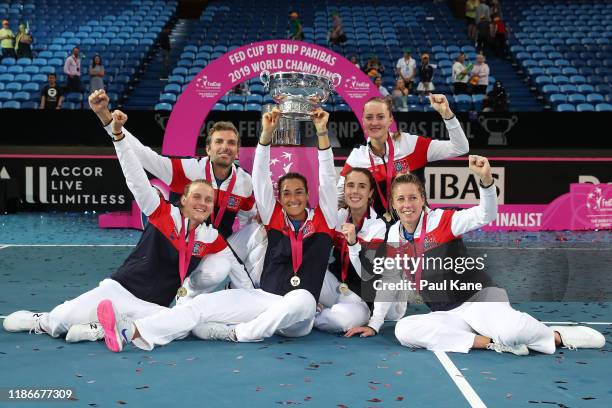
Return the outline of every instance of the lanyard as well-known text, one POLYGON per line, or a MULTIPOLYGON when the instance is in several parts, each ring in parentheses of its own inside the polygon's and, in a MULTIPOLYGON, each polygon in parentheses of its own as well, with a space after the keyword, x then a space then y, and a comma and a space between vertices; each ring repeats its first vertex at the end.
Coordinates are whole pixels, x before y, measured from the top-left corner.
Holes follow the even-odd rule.
MULTIPOLYGON (((386 195, 383 195, 382 191, 377 181, 376 186, 382 203, 385 210, 388 210, 388 198, 390 193, 392 180, 395 176, 394 157, 394 145, 392 141, 390 135, 387 139, 386 143, 388 155, 388 160, 386 164, 386 195)), ((374 160, 370 151, 368 151, 369 158, 371 165, 373 171, 375 168, 374 160)), ((384 155, 383 160, 384 162, 384 155)))
MULTIPOLYGON (((421 255, 424 254, 424 242, 426 234, 427 218, 427 213, 424 213, 422 221, 422 226, 418 242, 415 242, 416 250, 415 258, 418 260, 421 255)), ((422 271, 422 264, 425 260, 420 260, 418 264, 415 274, 415 284, 417 292, 420 292, 420 283, 422 271)), ((403 228, 400 223, 400 241, 403 235, 401 228, 403 228)))
MULTIPOLYGON (((347 278, 348 273, 348 269, 350 261, 348 245, 346 239, 342 239, 342 245, 340 250, 341 264, 341 279, 344 284, 347 278)), ((365 221, 367 214, 366 214, 359 225, 356 225, 356 236, 361 229, 365 221)), ((349 219, 352 223, 352 215, 349 213, 345 222, 349 222, 349 219)))
POLYGON ((289 234, 291 247, 292 263, 294 276, 297 276, 297 272, 301 265, 303 256, 303 229, 306 224, 307 220, 306 219, 296 234, 291 227, 290 222, 286 221, 286 223, 289 229, 289 234))
MULTIPOLYGON (((217 229, 221 221, 225 212, 229 198, 232 192, 237 179, 236 172, 232 170, 232 175, 227 189, 222 200, 218 205, 219 209, 219 214, 215 215, 214 210, 214 206, 210 216, 212 224, 217 229)), ((211 171, 212 164, 209 159, 209 161, 207 164, 205 174, 206 180, 212 184, 211 171)), ((221 191, 221 186, 218 186, 217 193, 217 199, 221 191)))
POLYGON ((179 254, 179 275, 182 283, 187 275, 187 271, 191 258, 195 242, 195 228, 189 232, 187 242, 186 239, 186 235, 184 230, 185 226, 184 218, 181 215, 181 227, 179 235, 179 243, 180 247, 179 254))

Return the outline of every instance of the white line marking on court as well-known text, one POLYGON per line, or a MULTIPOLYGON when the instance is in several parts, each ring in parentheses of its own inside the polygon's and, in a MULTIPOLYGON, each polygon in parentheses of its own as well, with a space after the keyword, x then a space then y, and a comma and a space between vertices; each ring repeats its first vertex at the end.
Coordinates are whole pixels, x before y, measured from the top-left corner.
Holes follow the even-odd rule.
POLYGON ((576 325, 580 324, 593 325, 612 325, 612 322, 574 322, 567 321, 563 322, 541 322, 545 324, 568 325, 576 325))
POLYGON ((445 352, 440 352, 436 351, 434 353, 451 378, 459 389, 470 405, 472 407, 487 407, 460 371, 454 364, 445 352))
POLYGON ((9 244, 1 246, 0 245, 0 249, 11 247, 134 247, 134 244, 9 244))

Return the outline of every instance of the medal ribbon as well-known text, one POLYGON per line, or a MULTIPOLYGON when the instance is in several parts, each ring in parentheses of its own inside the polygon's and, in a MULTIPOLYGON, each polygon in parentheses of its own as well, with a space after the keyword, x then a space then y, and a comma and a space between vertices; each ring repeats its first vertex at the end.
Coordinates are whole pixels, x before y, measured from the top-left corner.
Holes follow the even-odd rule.
MULTIPOLYGON (((345 283, 347 278, 350 259, 347 239, 343 239, 342 246, 340 250, 341 262, 341 277, 342 283, 345 283)), ((359 225, 356 225, 356 235, 360 231, 366 218, 367 214, 366 214, 359 225)), ((352 216, 353 215, 349 214, 345 222, 352 222, 352 216)))
MULTIPOLYGON (((215 217, 214 206, 211 213, 210 217, 212 224, 217 229, 221 221, 226 210, 228 201, 230 196, 232 192, 237 179, 236 172, 232 170, 232 175, 226 192, 222 201, 218 203, 219 209, 219 213, 215 217)), ((206 180, 212 184, 211 171, 212 164, 210 160, 206 167, 205 174, 206 180)), ((216 194, 216 200, 219 195, 221 190, 221 186, 218 186, 216 194)), ((217 204, 214 205, 217 206, 217 204)))
POLYGON ((286 225, 288 226, 289 230, 289 234, 291 246, 292 260, 292 264, 293 268, 294 276, 297 276, 297 272, 301 265, 303 257, 303 229, 306 224, 307 220, 306 219, 296 234, 290 226, 290 221, 286 221, 286 225))
MULTIPOLYGON (((394 157, 394 145, 392 141, 390 135, 387 139, 386 143, 388 155, 388 160, 386 164, 386 195, 383 195, 382 191, 377 181, 376 185, 383 207, 387 210, 389 210, 388 205, 388 198, 390 193, 392 181, 395 176, 394 157)), ((375 169, 375 165, 374 160, 370 151, 368 151, 370 163, 373 171, 375 169)))
POLYGON ((190 261, 195 243, 195 228, 188 233, 188 238, 186 242, 186 235, 184 230, 185 226, 184 218, 181 217, 181 222, 182 224, 179 235, 179 243, 180 247, 179 254, 179 275, 182 284, 187 274, 187 271, 190 261))
MULTIPOLYGON (((419 256, 424 253, 424 242, 426 233, 427 217, 427 213, 424 214, 422 221, 422 226, 418 242, 415 242, 416 248, 416 252, 415 256, 418 260, 419 256)), ((419 262, 414 276, 415 285, 416 285, 417 292, 420 292, 420 283, 422 271, 422 264, 423 260, 419 262)))

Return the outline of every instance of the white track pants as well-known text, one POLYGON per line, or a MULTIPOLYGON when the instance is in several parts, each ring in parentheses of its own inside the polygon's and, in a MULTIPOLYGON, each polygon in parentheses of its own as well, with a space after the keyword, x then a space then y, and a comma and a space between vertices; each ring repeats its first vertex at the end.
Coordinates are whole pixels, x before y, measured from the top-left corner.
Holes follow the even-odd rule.
POLYGON ((268 293, 260 289, 230 289, 213 293, 199 295, 191 301, 138 320, 134 322, 141 336, 133 342, 138 347, 145 350, 151 350, 157 345, 164 345, 178 338, 184 337, 201 323, 213 322, 231 324, 236 324, 235 331, 238 341, 243 342, 259 341, 276 333, 290 337, 299 337, 307 335, 312 330, 316 308, 316 303, 310 292, 302 289, 294 290, 283 296, 268 293))
POLYGON ((509 302, 498 301, 506 297, 505 290, 493 287, 484 289, 476 295, 475 301, 466 302, 455 309, 405 317, 398 322, 395 329, 395 335, 402 345, 409 347, 426 348, 433 351, 458 352, 466 353, 472 348, 476 334, 491 338, 496 343, 510 346, 524 344, 532 350, 547 354, 555 353, 554 331, 525 312, 520 312, 512 308, 509 302), (496 302, 487 302, 486 298, 496 299, 496 302))
POLYGON ((125 314, 132 319, 138 319, 165 309, 165 308, 156 304, 144 301, 136 297, 123 287, 116 281, 112 279, 104 279, 96 288, 84 293, 76 298, 65 302, 57 306, 41 320, 41 328, 53 337, 57 337, 66 333, 72 325, 92 322, 97 320, 97 307, 99 302, 105 299, 111 299, 118 310, 125 314))
POLYGON ((351 291, 346 294, 341 294, 338 289, 339 281, 331 272, 327 271, 324 280, 319 300, 319 303, 325 307, 315 318, 314 325, 317 329, 330 332, 344 332, 353 327, 365 325, 368 321, 370 312, 367 305, 358 295, 351 291))

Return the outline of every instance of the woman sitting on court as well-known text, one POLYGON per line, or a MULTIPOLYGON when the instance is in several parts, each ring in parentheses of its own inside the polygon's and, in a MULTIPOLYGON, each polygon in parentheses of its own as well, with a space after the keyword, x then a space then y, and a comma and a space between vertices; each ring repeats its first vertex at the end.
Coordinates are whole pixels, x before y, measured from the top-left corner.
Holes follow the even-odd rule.
MULTIPOLYGON (((442 117, 447 128, 450 140, 442 141, 406 133, 399 132, 391 134, 390 129, 393 119, 391 101, 378 97, 371 98, 364 106, 363 117, 363 126, 368 138, 367 144, 353 149, 348 158, 344 167, 341 172, 337 187, 339 200, 343 195, 343 185, 345 181, 345 176, 352 167, 360 167, 369 169, 377 182, 373 206, 378 215, 382 216, 390 210, 388 203, 391 183, 394 177, 398 174, 409 172, 418 174, 422 177, 423 170, 428 162, 446 159, 462 155, 469 151, 469 144, 460 124, 450 108, 446 96, 440 95, 430 95, 430 104, 442 117)), ((387 214, 384 218, 390 219, 387 214)))
POLYGON ((414 290, 433 311, 427 314, 409 316, 400 320, 395 327, 395 335, 403 346, 426 348, 433 351, 458 352, 466 353, 471 349, 485 349, 527 356, 529 349, 551 355, 559 345, 571 348, 600 348, 606 342, 602 334, 587 327, 548 327, 529 315, 512 309, 505 290, 494 286, 491 280, 484 271, 486 265, 479 266, 477 259, 468 267, 465 261, 460 272, 458 262, 452 267, 446 267, 447 258, 458 260, 463 248, 460 238, 462 234, 483 227, 495 219, 497 215, 497 194, 488 159, 478 156, 469 156, 469 168, 480 180, 480 205, 459 211, 427 208, 425 198, 425 190, 420 180, 412 175, 400 175, 394 181, 392 187, 392 205, 400 220, 390 227, 387 240, 388 245, 395 246, 397 254, 406 254, 414 260, 410 271, 403 270, 405 282, 412 282, 414 290), (434 261, 441 258, 445 266, 434 261))
POLYGON ((345 174, 344 193, 344 201, 348 207, 338 210, 333 252, 333 260, 328 267, 319 299, 319 311, 315 320, 315 327, 321 330, 333 332, 345 332, 351 328, 365 324, 369 320, 370 310, 363 298, 374 298, 370 280, 362 282, 360 253, 362 245, 367 246, 373 243, 383 243, 386 229, 386 223, 379 217, 371 206, 375 188, 375 181, 370 171, 363 168, 353 168, 345 174))
MULTIPOLYGON (((82 324, 96 321, 96 308, 103 299, 110 299, 129 317, 135 319, 150 315, 169 306, 172 302, 185 277, 197 271, 208 278, 210 290, 214 289, 230 275, 233 283, 239 287, 253 287, 247 273, 228 247, 225 241, 213 227, 205 224, 211 212, 214 201, 211 184, 203 180, 197 180, 188 184, 180 200, 180 208, 167 203, 150 184, 145 172, 121 131, 128 116, 116 110, 113 114, 113 139, 119 161, 129 188, 143 212, 149 217, 149 222, 136 247, 115 273, 100 282, 99 286, 73 299, 63 303, 47 313, 35 313, 27 311, 14 312, 4 320, 4 329, 11 332, 33 331, 37 334, 46 333, 54 337, 68 333, 66 341, 97 340, 103 338, 103 331, 94 323, 81 330, 82 324)), ((116 340, 107 338, 111 343, 116 340)))

